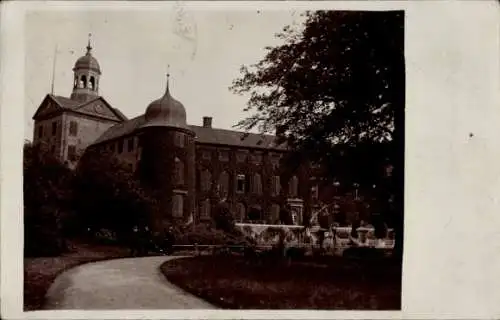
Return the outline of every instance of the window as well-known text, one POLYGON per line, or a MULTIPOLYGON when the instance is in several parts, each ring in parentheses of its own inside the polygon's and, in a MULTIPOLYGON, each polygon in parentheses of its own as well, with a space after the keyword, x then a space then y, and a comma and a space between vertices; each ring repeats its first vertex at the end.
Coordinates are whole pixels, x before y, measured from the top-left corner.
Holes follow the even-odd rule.
POLYGON ((83 75, 81 76, 81 80, 80 82, 81 88, 86 88, 87 86, 87 79, 85 75, 83 75))
POLYGON ((270 155, 270 161, 273 168, 273 169, 277 169, 279 166, 280 159, 280 155, 278 154, 274 154, 274 153, 270 155))
POLYGON ((75 75, 74 82, 74 87, 72 88, 76 89, 77 88, 78 80, 76 76, 75 75))
POLYGON ((183 163, 180 159, 176 157, 175 160, 175 180, 176 184, 184 184, 184 165, 183 163))
POLYGON ((134 138, 129 138, 128 141, 127 146, 128 148, 127 147, 128 152, 130 152, 134 150, 134 138))
POLYGON ((206 169, 201 172, 200 177, 201 190, 204 192, 210 191, 211 187, 212 178, 211 174, 209 170, 206 169))
POLYGON ((260 152, 256 152, 252 154, 251 154, 250 158, 252 163, 256 164, 260 164, 262 161, 262 153, 260 152))
POLYGON ((229 187, 229 174, 225 171, 224 171, 220 174, 219 179, 218 187, 219 191, 219 195, 223 197, 227 196, 229 187))
POLYGON ((262 194, 262 186, 261 175, 257 173, 255 173, 253 177, 252 190, 252 192, 258 195, 262 194))
POLYGON ((182 133, 177 133, 176 132, 174 140, 175 138, 174 144, 178 147, 184 147, 185 141, 185 135, 182 133))
POLYGON ((244 193, 245 191, 245 175, 241 174, 239 174, 238 176, 237 174, 236 187, 236 192, 239 193, 244 193))
POLYGON ((52 122, 52 135, 56 135, 57 131, 57 122, 52 122))
POLYGON ((43 125, 40 125, 38 129, 38 137, 41 138, 43 137, 43 125))
POLYGON ((91 90, 95 90, 95 80, 93 76, 90 77, 89 86, 91 90))
POLYGON ((272 196, 276 196, 280 194, 281 189, 280 180, 280 176, 274 176, 272 177, 271 186, 271 190, 272 196))
POLYGON ((75 121, 70 121, 69 134, 71 136, 77 136, 78 128, 78 123, 75 121))
POLYGON ((203 151, 202 152, 202 158, 205 160, 209 160, 211 159, 211 155, 210 151, 206 150, 205 150, 203 151))
POLYGON ((211 209, 210 200, 208 199, 204 199, 206 200, 201 201, 200 206, 200 218, 203 219, 209 219, 211 215, 211 209))
POLYGON ((289 195, 293 197, 297 197, 298 193, 298 178, 295 176, 294 176, 290 179, 289 184, 289 195))
POLYGON ((172 208, 173 216, 176 217, 183 217, 183 211, 184 199, 182 195, 177 194, 173 196, 172 203, 172 208))
POLYGON ((319 186, 315 185, 311 187, 311 195, 312 199, 317 200, 319 195, 318 188, 318 187, 319 186))
POLYGON ((121 141, 119 141, 117 142, 118 146, 118 153, 122 153, 123 151, 123 143, 125 142, 121 141))
POLYGON ((68 160, 73 161, 77 160, 76 159, 76 146, 72 145, 69 145, 68 148, 68 160))
POLYGON ((237 153, 236 158, 237 162, 245 162, 247 157, 247 154, 244 152, 240 152, 242 151, 238 152, 237 153))
POLYGON ((220 151, 219 154, 219 160, 222 161, 228 161, 229 159, 229 155, 227 151, 220 151))
POLYGON ((53 145, 51 147, 51 153, 54 154, 56 153, 56 147, 57 146, 53 145))

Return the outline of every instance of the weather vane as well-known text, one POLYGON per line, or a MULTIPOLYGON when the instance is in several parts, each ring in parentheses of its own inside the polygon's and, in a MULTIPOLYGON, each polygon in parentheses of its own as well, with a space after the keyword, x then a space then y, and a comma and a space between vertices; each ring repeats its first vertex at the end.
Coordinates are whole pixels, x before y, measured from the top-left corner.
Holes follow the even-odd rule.
POLYGON ((169 86, 170 72, 170 64, 168 64, 167 67, 167 75, 166 73, 167 77, 167 91, 169 90, 169 86))
POLYGON ((90 32, 88 35, 88 44, 87 49, 89 53, 92 48, 91 45, 91 38, 92 34, 90 32))

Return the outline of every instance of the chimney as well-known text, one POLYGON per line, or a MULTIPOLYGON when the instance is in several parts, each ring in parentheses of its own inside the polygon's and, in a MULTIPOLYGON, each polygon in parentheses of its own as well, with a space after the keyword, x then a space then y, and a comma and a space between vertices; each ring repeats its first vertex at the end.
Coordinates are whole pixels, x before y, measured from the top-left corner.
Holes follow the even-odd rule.
POLYGON ((212 117, 203 117, 203 127, 207 128, 211 128, 212 126, 212 117))

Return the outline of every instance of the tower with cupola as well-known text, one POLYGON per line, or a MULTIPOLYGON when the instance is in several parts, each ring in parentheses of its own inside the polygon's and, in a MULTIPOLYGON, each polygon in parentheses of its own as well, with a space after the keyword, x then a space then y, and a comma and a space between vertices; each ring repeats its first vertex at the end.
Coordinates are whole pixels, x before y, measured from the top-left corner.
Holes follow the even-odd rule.
POLYGON ((101 71, 98 61, 92 54, 92 48, 89 33, 89 37, 86 54, 77 60, 73 69, 74 75, 73 84, 73 88, 71 96, 71 100, 76 100, 84 102, 99 97, 99 82, 101 71))
POLYGON ((195 205, 195 134, 188 126, 186 122, 186 111, 182 103, 173 98, 170 93, 169 82, 169 74, 167 74, 167 81, 165 93, 162 97, 150 103, 145 111, 144 122, 140 128, 140 144, 142 149, 140 167, 142 179, 152 190, 159 205, 159 211, 154 214, 152 224, 153 229, 161 230, 166 227, 165 222, 189 220, 194 215, 195 205))

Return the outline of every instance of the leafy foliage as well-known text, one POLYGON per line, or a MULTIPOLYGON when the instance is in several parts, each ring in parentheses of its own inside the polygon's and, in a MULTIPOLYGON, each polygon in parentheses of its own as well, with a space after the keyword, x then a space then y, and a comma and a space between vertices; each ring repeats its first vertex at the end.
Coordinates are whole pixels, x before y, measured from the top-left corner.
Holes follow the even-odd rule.
POLYGON ((118 237, 128 234, 134 226, 146 226, 156 207, 156 203, 146 190, 141 186, 138 179, 134 174, 132 170, 122 163, 111 154, 106 152, 90 149, 82 157, 78 166, 74 183, 75 195, 75 206, 78 211, 82 227, 94 230, 108 229, 117 233, 118 237))
POLYGON ((43 144, 34 145, 26 142, 23 149, 23 178, 24 200, 25 252, 26 256, 56 255, 65 250, 64 237, 70 227, 69 223, 71 215, 71 204, 72 194, 70 186, 73 175, 71 171, 56 159, 43 144))
POLYGON ((386 192, 394 195, 393 218, 398 231, 397 249, 402 253, 403 226, 404 130, 405 77, 404 68, 404 15, 402 11, 385 12, 335 11, 306 12, 304 24, 300 30, 287 26, 277 36, 284 41, 282 45, 267 48, 267 53, 261 61, 241 68, 241 77, 235 80, 231 88, 236 93, 250 95, 246 110, 251 114, 235 126, 247 130, 255 128, 264 133, 275 131, 279 143, 286 143, 292 152, 287 164, 294 169, 305 159, 323 164, 329 169, 327 173, 331 179, 340 180, 344 185, 358 182, 361 188, 377 184, 383 184, 386 192), (385 182, 384 168, 389 163, 394 166, 394 175, 385 182))

